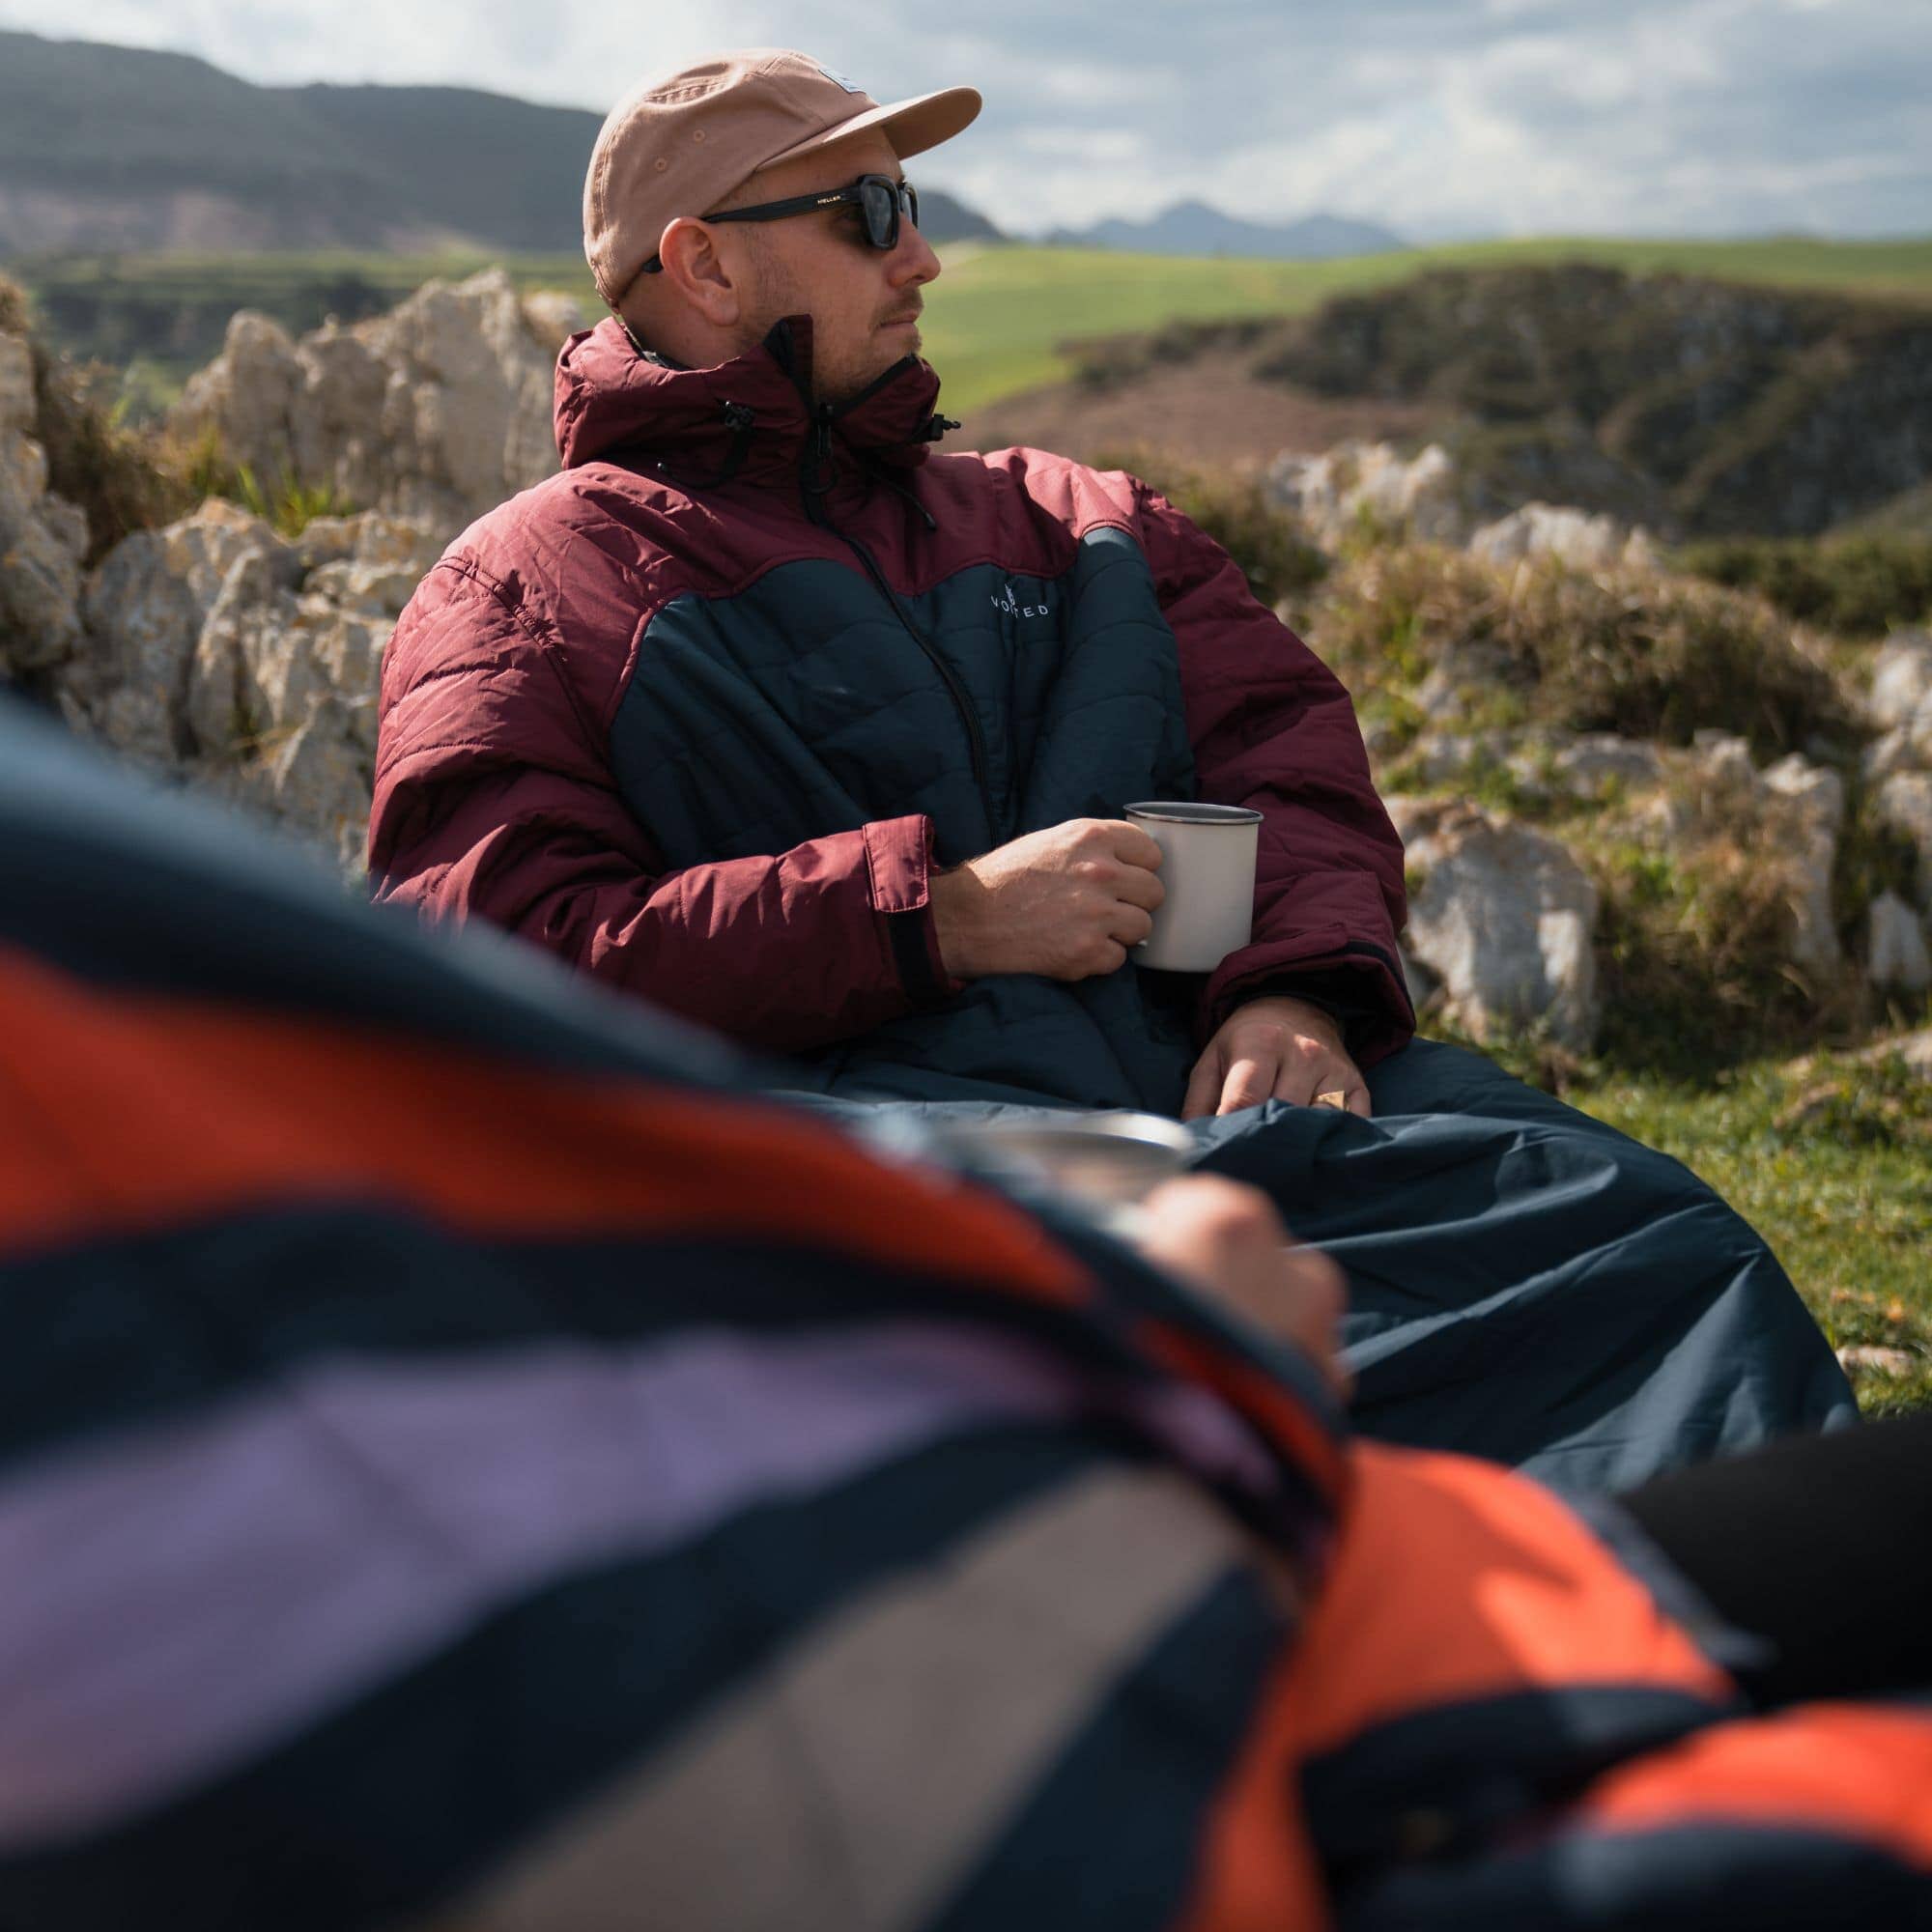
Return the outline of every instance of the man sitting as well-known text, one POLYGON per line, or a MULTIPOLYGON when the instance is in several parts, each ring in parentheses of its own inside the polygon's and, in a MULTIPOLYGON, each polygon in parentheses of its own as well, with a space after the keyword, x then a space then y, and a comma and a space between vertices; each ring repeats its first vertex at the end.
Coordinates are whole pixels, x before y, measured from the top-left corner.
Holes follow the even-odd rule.
POLYGON ((1348 693, 1251 594, 1236 564, 1145 485, 1033 450, 935 457, 937 380, 917 355, 923 290, 940 271, 898 163, 962 129, 980 98, 958 88, 883 108, 800 54, 757 51, 712 60, 635 90, 599 134, 584 192, 585 251, 613 316, 562 352, 555 414, 563 472, 473 526, 418 588, 386 655, 370 862, 378 897, 517 931, 601 980, 791 1060, 781 1083, 848 1103, 1135 1107, 1200 1118, 1203 1162, 1255 1181, 1350 1270, 1362 1419, 1380 1434, 1484 1452, 1583 1484, 1850 1414, 1845 1383, 1763 1243, 1690 1176, 1465 1055, 1416 1043, 1395 943, 1405 913, 1400 844, 1374 789, 1348 693), (1127 962, 1162 897, 1155 846, 1120 815, 1128 800, 1194 797, 1263 813, 1253 939, 1207 976, 1146 974, 1127 962))

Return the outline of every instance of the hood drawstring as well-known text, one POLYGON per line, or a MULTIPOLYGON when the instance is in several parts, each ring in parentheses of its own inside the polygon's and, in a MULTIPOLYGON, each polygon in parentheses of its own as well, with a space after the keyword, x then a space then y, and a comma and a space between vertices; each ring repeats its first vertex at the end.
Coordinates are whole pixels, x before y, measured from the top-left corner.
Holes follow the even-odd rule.
POLYGON ((756 421, 756 411, 751 407, 726 400, 722 411, 724 422, 733 433, 733 440, 724 463, 718 475, 696 487, 716 488, 733 479, 742 466, 750 446, 751 437, 756 421))
POLYGON ((937 520, 929 509, 917 495, 895 478, 886 465, 875 460, 867 462, 867 474, 904 500, 920 515, 929 532, 936 532, 939 526, 937 520))

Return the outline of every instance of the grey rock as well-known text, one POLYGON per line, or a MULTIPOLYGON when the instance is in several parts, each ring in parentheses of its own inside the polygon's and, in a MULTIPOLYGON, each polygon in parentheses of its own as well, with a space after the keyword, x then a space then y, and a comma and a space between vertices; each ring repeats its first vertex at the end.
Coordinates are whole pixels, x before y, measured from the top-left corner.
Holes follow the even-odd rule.
POLYGON ((38 438, 39 422, 32 350, 25 337, 0 332, 0 674, 44 670, 70 658, 80 638, 81 561, 89 540, 84 517, 76 506, 48 492, 46 452, 38 438))
POLYGON ((187 517, 159 530, 135 532, 115 548, 90 576, 82 604, 88 641, 57 680, 56 693, 68 716, 119 752, 150 766, 170 768, 201 750, 204 732, 224 743, 235 731, 235 701, 232 687, 216 696, 214 666, 200 664, 201 636, 239 565, 260 573, 248 582, 284 586, 296 581, 295 555, 268 524, 220 499, 211 499, 187 517))
POLYGON ((262 776, 261 792, 274 818, 324 847, 345 874, 355 878, 362 871, 373 778, 373 746, 364 749, 364 733, 339 699, 325 697, 302 723, 270 753, 262 776))
POLYGON ((1663 781, 1666 768, 1662 754, 1653 744, 1606 732, 1581 735, 1553 753, 1552 773, 1565 791, 1580 799, 1598 799, 1613 787, 1635 791, 1651 789, 1663 781))
POLYGON ((1792 753, 1758 775, 1758 782, 1769 809, 1766 818, 1788 880, 1787 898, 1794 921, 1789 954, 1793 964, 1813 974, 1830 975, 1843 962, 1833 904, 1833 877, 1845 810, 1844 783, 1837 773, 1792 753))
POLYGON ((1586 572, 1619 568, 1655 569, 1657 556, 1648 531, 1624 525, 1605 513, 1592 514, 1581 509, 1534 501, 1477 529, 1468 541, 1470 554, 1492 564, 1505 565, 1546 556, 1571 569, 1586 572))
POLYGON ((1476 767, 1504 765, 1514 750, 1512 735, 1501 731, 1463 733, 1432 730, 1417 737, 1407 749, 1400 764, 1409 789, 1446 786, 1467 778, 1476 767))
POLYGON ((0 438, 12 436, 30 438, 36 435, 39 421, 31 344, 25 336, 0 331, 0 438))
POLYGON ((1839 1364, 1847 1373, 1861 1372, 1895 1378, 1911 1376, 1918 1371, 1921 1359, 1914 1350, 1877 1345, 1846 1345, 1834 1351, 1839 1364))
POLYGON ((390 313, 346 327, 332 322, 294 342, 266 318, 242 314, 234 319, 221 356, 191 380, 171 420, 183 436, 213 432, 231 461, 248 463, 266 491, 292 477, 307 488, 329 488, 359 508, 379 509, 423 527, 442 544, 472 519, 557 469, 552 423, 553 367, 563 338, 582 323, 573 298, 563 296, 522 298, 503 270, 488 270, 458 284, 430 281, 390 313))
POLYGON ((1932 633, 1911 628, 1893 631, 1874 651, 1870 690, 1865 708, 1870 722, 1881 730, 1910 724, 1932 698, 1932 633))
POLYGON ((293 339, 277 321, 260 312, 243 309, 231 317, 217 360, 189 377, 170 418, 174 429, 190 442, 210 434, 218 440, 221 457, 234 466, 246 468, 266 492, 293 470, 292 424, 298 379, 293 339))
POLYGON ((1842 830, 1845 807, 1844 781, 1834 770, 1809 762, 1802 753, 1792 753, 1764 770, 1759 781, 1768 791, 1789 802, 1803 821, 1835 838, 1842 830))
POLYGON ((439 549, 435 532, 381 513, 315 522, 295 544, 231 505, 213 500, 164 530, 138 533, 117 546, 89 582, 86 598, 87 647, 61 672, 56 695, 76 727, 298 836, 355 878, 361 874, 373 770, 381 660, 401 604, 439 549))
POLYGON ((1695 779, 1712 794, 1745 801, 1753 796, 1757 788, 1757 777, 1747 741, 1739 735, 1706 727, 1694 733, 1690 765, 1695 779))
POLYGON ((1869 933, 1867 974, 1873 985, 1917 994, 1932 986, 1932 956, 1928 956, 1924 928, 1917 912, 1889 891, 1872 901, 1867 912, 1869 933))
POLYGON ((1903 770, 1885 780, 1874 798, 1874 810, 1880 822, 1909 838, 1917 849, 1920 903, 1932 906, 1932 774, 1903 770))
POLYGON ((1421 884, 1412 896, 1406 944, 1412 957, 1440 981, 1440 1009, 1479 1038, 1511 1030, 1533 1031, 1574 1050, 1588 1050, 1597 1027, 1596 966, 1592 941, 1598 900, 1594 885, 1567 850, 1554 838, 1462 805, 1397 800, 1390 806, 1421 884))
POLYGON ((1916 753, 1911 732, 1905 726, 1894 726, 1871 741, 1861 753, 1861 773, 1867 782, 1875 783, 1898 772, 1917 768, 1919 761, 1916 753))
POLYGON ((1871 1050, 1873 1058, 1895 1054, 1905 1065, 1922 1077, 1932 1080, 1932 1027, 1927 1027, 1882 1043, 1871 1050))
POLYGON ((1887 749, 1881 753, 1875 745, 1867 753, 1875 766, 1883 759, 1883 775, 1901 768, 1932 768, 1932 634, 1922 630, 1895 630, 1875 652, 1871 687, 1866 705, 1868 719, 1885 735, 1877 742, 1887 749))
POLYGON ((1266 473, 1264 488, 1271 501, 1294 515, 1317 543, 1336 545, 1367 522, 1385 531, 1401 532, 1422 541, 1456 544, 1463 542, 1472 526, 1472 514, 1453 461, 1444 449, 1433 442, 1412 459, 1403 457, 1392 444, 1350 440, 1313 457, 1289 452, 1278 458, 1266 473))

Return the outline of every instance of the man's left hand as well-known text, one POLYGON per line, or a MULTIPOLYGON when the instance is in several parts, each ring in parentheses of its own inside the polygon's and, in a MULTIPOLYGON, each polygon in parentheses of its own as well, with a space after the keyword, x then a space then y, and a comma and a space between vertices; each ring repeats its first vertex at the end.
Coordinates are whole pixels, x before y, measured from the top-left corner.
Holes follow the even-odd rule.
POLYGON ((1339 1093, 1348 1111, 1366 1118, 1372 1111, 1364 1077, 1345 1050, 1338 1023, 1321 1008, 1288 996, 1259 998, 1237 1009, 1211 1037, 1193 1069, 1182 1107, 1182 1119, 1235 1112, 1274 1098, 1300 1105, 1314 1104, 1320 1096, 1339 1093))

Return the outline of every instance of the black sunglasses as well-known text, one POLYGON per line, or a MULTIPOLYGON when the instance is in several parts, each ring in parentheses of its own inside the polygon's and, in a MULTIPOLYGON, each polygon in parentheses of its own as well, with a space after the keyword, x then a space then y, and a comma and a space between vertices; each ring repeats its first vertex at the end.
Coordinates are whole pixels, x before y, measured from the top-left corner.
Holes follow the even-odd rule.
MULTIPOLYGON (((891 251, 899 242, 901 217, 918 227, 919 194, 910 184, 880 175, 865 175, 846 187, 711 213, 700 218, 710 222, 779 220, 840 206, 856 206, 863 213, 865 240, 873 248, 891 251)), ((644 264, 641 272, 660 272, 663 265, 656 254, 644 264)))

